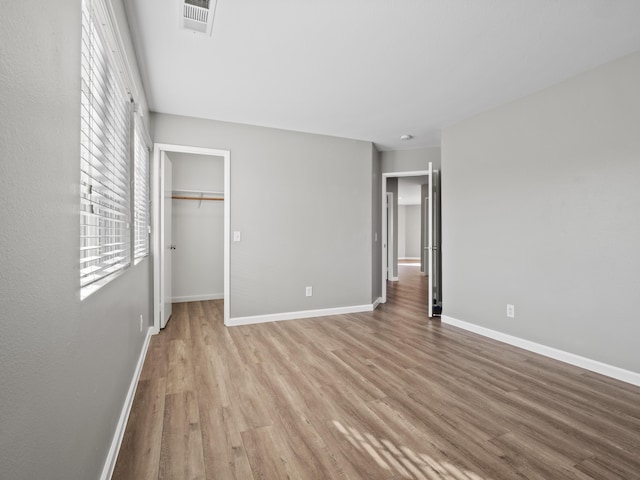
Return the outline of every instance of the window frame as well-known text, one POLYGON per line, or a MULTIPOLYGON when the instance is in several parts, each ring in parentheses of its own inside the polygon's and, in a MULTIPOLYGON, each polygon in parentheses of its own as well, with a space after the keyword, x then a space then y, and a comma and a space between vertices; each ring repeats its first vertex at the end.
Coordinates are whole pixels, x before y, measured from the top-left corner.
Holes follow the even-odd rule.
POLYGON ((151 155, 152 143, 147 132, 140 109, 137 103, 134 108, 131 136, 132 140, 131 184, 133 193, 132 198, 132 217, 134 226, 132 230, 132 249, 134 266, 150 255, 150 236, 151 230, 150 185, 151 155))
POLYGON ((81 76, 80 127, 80 274, 80 297, 82 301, 150 254, 148 235, 151 221, 149 204, 150 162, 148 154, 143 166, 145 188, 138 186, 146 198, 141 204, 135 186, 138 166, 135 160, 136 137, 142 137, 147 150, 151 143, 140 113, 135 113, 134 98, 137 94, 113 12, 108 2, 101 0, 81 0, 82 22, 80 72, 81 76), (143 227, 147 233, 146 247, 136 253, 136 235, 143 227), (142 224, 134 219, 142 212, 142 224), (136 200, 142 210, 136 208, 136 200))

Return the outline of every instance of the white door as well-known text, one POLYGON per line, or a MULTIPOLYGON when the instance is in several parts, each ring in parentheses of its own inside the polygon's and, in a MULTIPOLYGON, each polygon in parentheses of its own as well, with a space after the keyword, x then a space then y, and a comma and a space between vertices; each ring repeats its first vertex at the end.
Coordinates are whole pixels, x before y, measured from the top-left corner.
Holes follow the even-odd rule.
POLYGON ((428 274, 428 267, 427 265, 429 253, 428 246, 428 240, 429 234, 428 225, 429 223, 428 190, 423 188, 421 191, 422 196, 421 213, 422 240, 421 243, 422 248, 421 253, 421 259, 420 272, 427 277, 428 274))
POLYGON ((394 202, 393 193, 387 193, 387 274, 386 279, 391 281, 394 279, 395 273, 394 240, 395 233, 394 226, 394 202))
POLYGON ((434 279, 435 275, 434 266, 434 207, 434 187, 432 162, 429 162, 428 167, 428 188, 427 211, 428 218, 427 221, 427 258, 428 268, 427 272, 428 278, 428 316, 433 318, 434 292, 434 279))
POLYGON ((429 164, 427 211, 428 216, 427 223, 427 248, 428 278, 428 313, 430 318, 436 315, 440 315, 442 310, 441 285, 441 252, 440 247, 441 233, 439 177, 439 171, 432 168, 432 163, 429 164))
POLYGON ((162 224, 161 230, 160 261, 160 294, 162 301, 161 322, 159 327, 164 328, 172 313, 172 253, 175 248, 172 242, 172 165, 170 160, 163 150, 161 154, 160 170, 163 193, 160 206, 160 213, 162 224))

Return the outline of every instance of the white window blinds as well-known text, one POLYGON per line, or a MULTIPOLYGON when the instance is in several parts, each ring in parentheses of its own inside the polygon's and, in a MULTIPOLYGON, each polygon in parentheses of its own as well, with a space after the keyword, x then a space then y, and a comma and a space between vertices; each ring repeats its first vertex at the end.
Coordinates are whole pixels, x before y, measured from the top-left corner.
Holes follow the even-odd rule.
POLYGON ((129 96, 120 79, 93 2, 86 0, 82 2, 81 93, 81 228, 80 260, 81 298, 85 297, 110 280, 114 274, 130 265, 130 194, 129 173, 131 104, 129 96))
POLYGON ((134 143, 134 262, 137 263, 149 254, 149 155, 149 148, 145 140, 144 127, 139 116, 136 116, 135 120, 134 143))

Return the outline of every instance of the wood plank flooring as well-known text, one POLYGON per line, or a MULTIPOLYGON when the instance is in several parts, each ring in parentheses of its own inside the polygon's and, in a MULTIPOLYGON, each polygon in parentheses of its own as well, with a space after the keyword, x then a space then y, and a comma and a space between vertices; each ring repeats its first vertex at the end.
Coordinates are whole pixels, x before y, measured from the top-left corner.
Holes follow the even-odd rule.
POLYGON ((400 266, 400 282, 389 283, 388 302, 373 312, 228 328, 222 325, 222 301, 176 304, 169 325, 151 341, 113 477, 117 479, 270 479, 439 479, 462 480, 521 479, 640 479, 640 388, 555 361, 426 318, 425 279, 415 266, 400 266))

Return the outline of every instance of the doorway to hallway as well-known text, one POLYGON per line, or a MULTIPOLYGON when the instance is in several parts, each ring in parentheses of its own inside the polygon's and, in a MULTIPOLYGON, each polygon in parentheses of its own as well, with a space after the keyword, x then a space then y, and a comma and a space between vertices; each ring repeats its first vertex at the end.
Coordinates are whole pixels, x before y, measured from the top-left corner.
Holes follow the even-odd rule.
POLYGON ((426 171, 384 173, 382 180, 382 237, 383 241, 382 256, 382 303, 386 303, 388 286, 395 281, 402 281, 399 273, 400 263, 406 263, 405 267, 414 269, 418 260, 421 273, 427 276, 427 310, 429 318, 440 314, 442 307, 441 274, 440 192, 439 183, 439 171, 434 169, 430 161, 426 171), (416 219, 407 221, 407 208, 412 208, 412 216, 416 219), (402 184, 413 188, 414 194, 410 190, 401 191, 402 184), (419 239, 409 245, 407 237, 419 239), (407 226, 412 227, 414 235, 409 234, 407 226), (410 196, 416 197, 411 202, 410 196), (405 225, 400 228, 401 222, 405 225), (404 210, 400 210, 402 204, 404 210), (404 222, 399 221, 403 218, 404 222))

